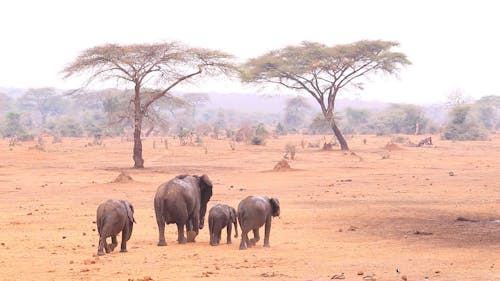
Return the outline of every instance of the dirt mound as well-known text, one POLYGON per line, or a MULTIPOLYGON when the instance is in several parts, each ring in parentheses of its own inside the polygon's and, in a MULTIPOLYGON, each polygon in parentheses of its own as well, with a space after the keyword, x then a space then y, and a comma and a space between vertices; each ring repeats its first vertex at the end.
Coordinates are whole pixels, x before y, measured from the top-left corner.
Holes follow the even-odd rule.
POLYGON ((388 142, 385 146, 385 150, 386 149, 390 151, 397 150, 402 150, 402 148, 397 144, 392 142, 388 142))
POLYGON ((133 180, 133 179, 130 175, 123 171, 117 176, 117 178, 111 182, 116 183, 121 183, 132 182, 133 180))
POLYGON ((280 161, 274 166, 273 171, 286 171, 291 170, 291 168, 288 162, 289 161, 283 160, 280 161))

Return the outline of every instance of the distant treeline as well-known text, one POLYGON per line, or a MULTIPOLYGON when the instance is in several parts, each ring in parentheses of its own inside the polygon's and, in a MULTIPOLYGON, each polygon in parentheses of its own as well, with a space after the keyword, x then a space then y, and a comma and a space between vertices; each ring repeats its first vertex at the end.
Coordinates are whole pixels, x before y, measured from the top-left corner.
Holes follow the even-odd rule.
MULTIPOLYGON (((231 94, 184 93, 162 99, 147 112, 143 125, 143 135, 183 135, 191 133, 201 136, 232 137, 243 128, 262 128, 275 134, 299 133, 308 134, 332 134, 331 128, 311 99, 300 96, 265 96, 242 94, 231 94)), ((53 88, 39 88, 21 91, 17 88, 15 94, 0 92, 0 134, 4 137, 28 138, 43 133, 59 137, 106 136, 129 136, 133 129, 133 118, 131 102, 132 92, 128 90, 108 89, 91 92, 68 94, 53 88)), ((472 102, 457 101, 453 103, 426 106, 409 104, 392 104, 377 102, 354 102, 340 99, 334 116, 344 134, 433 134, 440 133, 444 139, 465 140, 484 140, 488 138, 488 131, 500 129, 500 96, 488 96, 472 102)))

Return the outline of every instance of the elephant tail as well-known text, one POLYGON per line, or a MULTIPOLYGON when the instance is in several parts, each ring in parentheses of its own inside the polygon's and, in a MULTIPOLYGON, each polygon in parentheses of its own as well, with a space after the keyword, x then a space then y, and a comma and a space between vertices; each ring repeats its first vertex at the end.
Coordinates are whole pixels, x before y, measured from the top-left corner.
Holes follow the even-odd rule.
POLYGON ((163 211, 165 204, 165 202, 160 198, 155 197, 154 202, 155 213, 157 222, 158 225, 163 224, 165 223, 165 219, 163 216, 164 211, 163 211))
POLYGON ((97 228, 99 235, 101 235, 103 226, 104 226, 105 220, 105 216, 101 216, 101 217, 97 219, 96 224, 97 222, 97 228))

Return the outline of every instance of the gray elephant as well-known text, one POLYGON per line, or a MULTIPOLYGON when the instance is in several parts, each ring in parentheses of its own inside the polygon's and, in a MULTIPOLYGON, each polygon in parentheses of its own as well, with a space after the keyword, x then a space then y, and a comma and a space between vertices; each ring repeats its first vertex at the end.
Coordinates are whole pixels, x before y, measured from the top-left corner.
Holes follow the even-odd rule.
POLYGON ((210 209, 209 213, 208 218, 210 237, 210 245, 214 246, 218 245, 221 239, 221 232, 224 227, 226 227, 227 233, 227 244, 231 244, 231 234, 232 224, 234 224, 235 230, 235 238, 239 237, 238 236, 237 217, 236 211, 233 207, 223 204, 217 204, 210 209))
POLYGON ((182 244, 189 242, 194 242, 194 238, 203 227, 207 204, 212 195, 212 183, 207 175, 198 176, 194 175, 180 175, 159 186, 154 199, 154 205, 159 234, 159 239, 158 246, 167 246, 164 234, 165 224, 176 223, 178 231, 178 242, 182 244), (184 226, 186 226, 188 237, 187 241, 184 235, 184 226))
POLYGON ((260 239, 259 232, 259 228, 265 224, 264 247, 270 247, 269 241, 270 235, 272 217, 279 216, 280 214, 280 204, 278 198, 271 198, 264 196, 248 196, 239 203, 238 208, 238 219, 241 229, 241 241, 239 249, 243 250, 255 245, 260 239), (254 238, 249 240, 248 237, 248 232, 253 230, 254 238))
POLYGON ((96 220, 99 236, 98 255, 104 255, 104 250, 108 253, 114 250, 118 243, 116 237, 120 232, 122 233, 121 248, 120 252, 127 252, 126 243, 130 239, 135 221, 134 216, 134 208, 128 201, 122 200, 107 200, 99 205, 97 209, 96 220), (106 238, 111 236, 112 244, 107 244, 106 238))

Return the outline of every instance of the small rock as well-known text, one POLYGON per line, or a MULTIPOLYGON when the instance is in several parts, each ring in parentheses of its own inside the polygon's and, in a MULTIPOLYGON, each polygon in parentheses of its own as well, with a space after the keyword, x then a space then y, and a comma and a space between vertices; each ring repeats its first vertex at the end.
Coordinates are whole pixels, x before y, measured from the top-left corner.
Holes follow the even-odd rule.
POLYGON ((95 260, 85 259, 83 263, 86 265, 95 264, 96 263, 95 260))
POLYGON ((71 260, 70 259, 69 264, 74 264, 74 262, 75 261, 71 260))
POLYGON ((83 268, 85 269, 81 269, 80 272, 88 272, 91 270, 87 268, 83 268))
POLYGON ((26 214, 29 216, 32 215, 32 212, 30 212, 26 214))
POLYGON ((220 270, 220 267, 219 266, 215 266, 216 271, 217 270, 220 270))
POLYGON ((455 175, 453 171, 450 171, 449 174, 449 176, 454 176, 455 175))
POLYGON ((403 281, 407 281, 407 276, 406 275, 402 275, 401 278, 403 281))
POLYGON ((363 271, 359 271, 358 270, 357 275, 362 275, 365 273, 363 271))
POLYGON ((81 234, 84 236, 86 236, 86 233, 84 232, 81 234))
POLYGON ((62 236, 62 239, 66 239, 66 236, 62 236))

